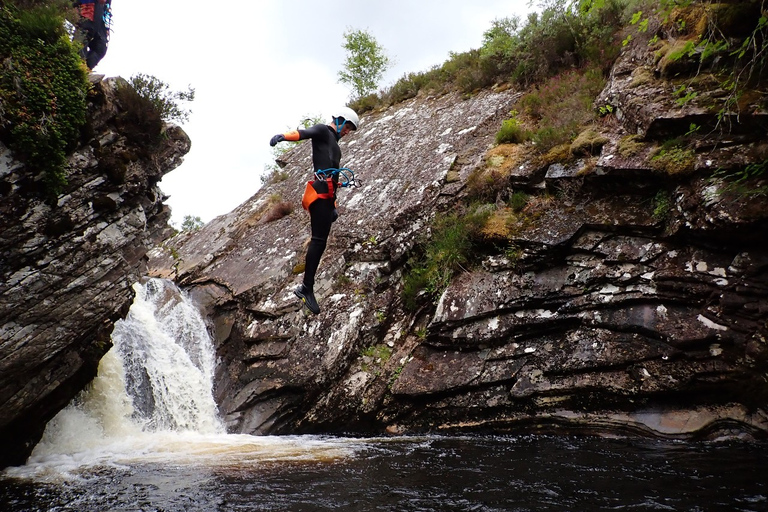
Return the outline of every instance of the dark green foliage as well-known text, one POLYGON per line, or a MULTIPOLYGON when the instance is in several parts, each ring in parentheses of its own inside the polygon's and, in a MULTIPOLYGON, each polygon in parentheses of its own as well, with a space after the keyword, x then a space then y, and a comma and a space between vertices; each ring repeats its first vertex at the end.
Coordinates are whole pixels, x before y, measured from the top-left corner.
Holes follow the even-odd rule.
POLYGON ((85 99, 88 88, 86 70, 79 56, 78 48, 70 42, 63 28, 63 16, 55 6, 44 5, 27 10, 5 7, 0 10, 0 61, 2 65, 0 82, 0 136, 34 172, 43 172, 46 192, 53 196, 59 194, 66 182, 65 164, 67 153, 73 149, 85 120, 86 105, 85 99))
POLYGON ((527 205, 530 199, 529 195, 522 191, 515 191, 510 197, 507 203, 512 210, 517 213, 521 212, 527 205))
POLYGON ((371 111, 377 108, 380 104, 379 97, 375 94, 370 94, 349 102, 348 106, 354 110, 358 115, 362 115, 363 113, 371 111))
POLYGON ((152 107, 163 121, 170 122, 184 122, 188 120, 191 111, 186 109, 181 106, 181 102, 190 102, 194 101, 195 91, 190 85, 186 91, 173 91, 168 84, 153 76, 139 73, 130 78, 129 83, 138 96, 151 103, 152 107))
MULTIPOLYGON (((380 105, 391 105, 416 96, 421 91, 443 93, 454 90, 464 93, 471 93, 498 83, 509 82, 525 86, 541 83, 550 77, 569 69, 591 67, 607 72, 622 48, 614 38, 622 25, 622 13, 629 0, 607 0, 596 3, 590 8, 580 9, 577 3, 564 0, 554 0, 549 2, 540 14, 533 12, 523 24, 518 18, 503 18, 495 20, 485 34, 481 48, 460 53, 452 53, 446 62, 425 72, 407 74, 377 98, 380 105)), ((367 98, 365 109, 373 109, 372 98, 367 98)))
POLYGON ((122 130, 132 140, 142 145, 151 146, 157 144, 161 139, 161 135, 165 122, 183 122, 187 120, 191 112, 181 106, 182 102, 190 102, 194 100, 195 92, 191 86, 187 91, 172 91, 168 84, 153 76, 142 74, 136 74, 128 82, 124 82, 118 87, 117 96, 123 111, 120 115, 119 120, 122 130))
POLYGON ((457 272, 470 266, 475 237, 490 216, 490 209, 475 208, 465 214, 455 213, 438 215, 432 223, 431 237, 421 245, 421 256, 412 258, 409 262, 409 270, 404 279, 403 299, 405 307, 410 310, 415 310, 421 302, 420 296, 435 302, 457 272))
POLYGON ((160 111, 150 98, 142 95, 132 86, 124 81, 117 89, 117 98, 121 107, 121 112, 118 118, 121 130, 130 140, 144 147, 149 148, 159 143, 164 123, 160 111))

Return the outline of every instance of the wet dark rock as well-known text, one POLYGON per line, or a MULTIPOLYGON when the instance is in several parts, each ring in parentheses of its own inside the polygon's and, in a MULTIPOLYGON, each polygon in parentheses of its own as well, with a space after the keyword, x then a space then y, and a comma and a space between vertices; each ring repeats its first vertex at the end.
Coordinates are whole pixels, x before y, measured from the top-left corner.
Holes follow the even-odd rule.
POLYGON ((89 108, 89 135, 69 158, 67 173, 69 183, 53 205, 37 192, 38 177, 15 160, 11 152, 0 144, 0 266, 0 436, 3 440, 0 452, 0 466, 23 463, 42 433, 46 423, 95 376, 99 361, 111 345, 110 338, 114 322, 124 317, 133 297, 132 285, 146 270, 146 251, 168 236, 170 211, 162 203, 163 194, 155 186, 162 176, 177 166, 191 145, 187 135, 177 127, 167 127, 165 143, 148 156, 125 162, 117 156, 127 152, 140 153, 114 125, 120 110, 114 99, 117 79, 102 80, 92 75, 93 88, 89 108), (119 180, 111 171, 120 162, 119 180))
POLYGON ((765 143, 765 134, 738 135, 764 123, 759 112, 728 139, 718 131, 690 142, 690 166, 680 174, 658 166, 653 159, 666 136, 685 135, 691 121, 711 123, 714 114, 668 102, 670 85, 652 73, 633 84, 631 71, 650 60, 641 45, 631 47, 619 61, 601 99, 618 107, 617 120, 599 127, 597 154, 545 164, 526 143, 489 153, 499 124, 521 96, 515 92, 483 92, 467 100, 457 96, 419 97, 364 118, 361 128, 342 142, 343 164, 355 170, 365 186, 340 192, 339 213, 318 277, 316 291, 322 310, 318 317, 304 313, 291 291, 300 281, 309 228, 308 215, 300 209, 272 223, 259 222, 274 194, 297 205, 311 168, 308 143, 281 157, 285 179, 271 183, 231 213, 213 220, 198 232, 169 241, 170 249, 152 251, 153 274, 173 278, 193 294, 200 294, 214 330, 220 358, 215 394, 231 431, 246 433, 484 431, 548 431, 629 434, 688 439, 738 435, 761 437, 768 433, 766 413, 768 254, 762 243, 767 234, 768 200, 762 195, 734 194, 714 171, 743 169, 765 143), (406 262, 437 212, 449 209, 466 194, 468 176, 491 165, 507 170, 508 187, 538 196, 540 204, 534 221, 526 223, 505 241, 520 249, 514 262, 508 254, 481 247, 471 267, 453 279, 438 301, 409 312, 401 300, 406 262))

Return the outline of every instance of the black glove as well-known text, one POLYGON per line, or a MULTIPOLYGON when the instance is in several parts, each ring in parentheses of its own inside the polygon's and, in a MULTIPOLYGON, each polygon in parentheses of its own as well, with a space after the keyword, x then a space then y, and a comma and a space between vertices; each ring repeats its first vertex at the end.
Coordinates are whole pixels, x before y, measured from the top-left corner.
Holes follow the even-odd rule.
POLYGON ((286 140, 283 134, 280 134, 273 136, 270 141, 270 146, 274 146, 278 143, 286 140))
POLYGON ((338 217, 338 212, 336 208, 334 208, 332 215, 332 223, 336 221, 338 217))

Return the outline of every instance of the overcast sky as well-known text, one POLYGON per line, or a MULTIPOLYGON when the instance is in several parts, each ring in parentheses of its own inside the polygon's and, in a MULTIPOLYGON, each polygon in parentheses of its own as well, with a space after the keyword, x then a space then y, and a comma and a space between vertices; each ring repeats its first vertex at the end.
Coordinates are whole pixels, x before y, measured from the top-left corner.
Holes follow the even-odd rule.
POLYGON ((351 90, 337 80, 345 58, 343 33, 347 28, 368 30, 396 63, 384 76, 381 87, 392 85, 406 73, 424 71, 445 61, 451 52, 463 52, 481 46, 482 36, 494 19, 523 14, 529 9, 527 0, 469 2, 465 0, 391 0, 384 2, 320 2, 307 0, 273 1, 256 0, 228 3, 181 1, 113 0, 113 30, 107 54, 94 72, 128 78, 138 73, 153 75, 180 91, 190 85, 196 90, 196 100, 189 105, 193 113, 183 127, 192 140, 192 148, 182 165, 164 177, 160 185, 173 211, 172 222, 178 226, 185 215, 198 216, 206 222, 235 208, 259 189, 265 165, 272 162, 269 137, 296 125, 307 116, 328 118, 334 108, 347 104, 351 90))

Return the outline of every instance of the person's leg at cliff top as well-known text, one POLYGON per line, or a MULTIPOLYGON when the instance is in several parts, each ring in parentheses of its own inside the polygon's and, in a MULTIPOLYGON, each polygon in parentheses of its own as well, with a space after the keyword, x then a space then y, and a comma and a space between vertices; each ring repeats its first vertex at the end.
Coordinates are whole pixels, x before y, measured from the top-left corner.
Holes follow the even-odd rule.
POLYGON ((93 70, 95 67, 106 54, 109 35, 109 21, 111 18, 111 0, 77 0, 72 4, 79 8, 80 15, 81 19, 78 25, 83 34, 83 49, 81 54, 90 70, 93 70))
MULTIPOLYGON (((311 239, 306 257, 303 283, 294 292, 313 314, 319 314, 320 308, 314 296, 315 277, 323 253, 326 247, 331 225, 336 218, 336 192, 338 185, 337 177, 325 179, 316 178, 306 190, 311 193, 311 198, 305 193, 303 204, 309 211, 311 222, 311 239)), ((314 172, 338 169, 340 165, 341 151, 338 143, 340 139, 359 126, 359 118, 351 108, 343 107, 333 115, 331 125, 318 124, 310 128, 297 130, 275 135, 270 141, 271 147, 282 141, 295 141, 312 139, 312 156, 314 172)))

